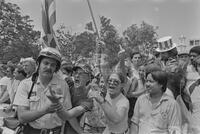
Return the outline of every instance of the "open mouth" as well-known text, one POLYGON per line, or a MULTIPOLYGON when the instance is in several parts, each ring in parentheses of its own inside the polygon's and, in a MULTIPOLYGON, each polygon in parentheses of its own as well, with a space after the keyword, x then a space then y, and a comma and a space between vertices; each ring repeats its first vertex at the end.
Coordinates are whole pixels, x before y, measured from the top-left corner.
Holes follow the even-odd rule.
POLYGON ((117 87, 111 84, 109 84, 108 88, 113 90, 114 89, 117 87))
POLYGON ((80 80, 79 79, 75 79, 74 81, 74 85, 75 87, 79 87, 81 84, 80 80))

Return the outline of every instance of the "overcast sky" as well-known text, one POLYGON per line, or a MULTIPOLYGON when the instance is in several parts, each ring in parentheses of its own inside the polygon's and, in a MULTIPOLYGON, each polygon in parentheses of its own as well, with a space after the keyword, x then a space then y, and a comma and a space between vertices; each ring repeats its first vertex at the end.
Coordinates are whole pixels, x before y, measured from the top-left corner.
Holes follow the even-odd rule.
MULTIPOLYGON (((103 15, 111 19, 111 23, 116 27, 120 34, 129 26, 132 24, 141 24, 142 21, 144 21, 151 25, 160 27, 158 31, 159 37, 168 36, 172 36, 174 41, 177 42, 178 37, 182 35, 186 36, 187 39, 194 38, 200 38, 200 0, 90 0, 93 10, 98 26, 99 26, 99 16, 103 15)), ((87 4, 87 0, 56 0, 57 14, 57 21, 56 26, 63 24, 74 32, 79 32, 83 31, 85 24, 91 20, 91 18, 87 4)), ((41 0, 5 0, 5 1, 14 3, 18 4, 21 9, 24 15, 29 15, 34 22, 32 23, 35 25, 35 29, 42 31, 41 16, 41 0)))

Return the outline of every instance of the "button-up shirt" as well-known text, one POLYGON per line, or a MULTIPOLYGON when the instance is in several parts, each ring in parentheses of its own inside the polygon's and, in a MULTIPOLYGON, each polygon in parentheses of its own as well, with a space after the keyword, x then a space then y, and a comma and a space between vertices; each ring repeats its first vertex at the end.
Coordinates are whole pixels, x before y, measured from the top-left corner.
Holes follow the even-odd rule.
MULTIPOLYGON (((49 87, 50 87, 58 93, 58 94, 63 95, 63 98, 60 100, 65 110, 67 110, 71 108, 71 100, 68 86, 64 80, 62 80, 62 78, 57 75, 54 75, 52 79, 46 88, 43 86, 39 79, 37 81, 35 85, 34 86, 30 99, 28 99, 28 95, 30 91, 32 83, 31 78, 26 79, 21 82, 19 86, 15 97, 14 104, 20 106, 24 106, 29 107, 32 112, 32 110, 35 111, 41 109, 46 105, 52 102, 48 99, 46 95, 49 94, 49 87)), ((63 122, 62 119, 60 119, 56 113, 48 113, 50 114, 46 114, 38 119, 34 121, 29 123, 31 126, 38 129, 45 128, 49 129, 54 128, 58 126, 61 126, 63 122)))
POLYGON ((180 109, 177 103, 173 98, 168 96, 169 95, 163 94, 163 95, 158 103, 155 105, 151 103, 149 94, 145 94, 141 96, 140 96, 137 101, 135 106, 134 113, 134 114, 131 120, 133 122, 139 126, 139 134, 167 134, 172 132, 173 131, 179 132, 175 134, 177 134, 180 132, 181 122, 181 118, 180 109))

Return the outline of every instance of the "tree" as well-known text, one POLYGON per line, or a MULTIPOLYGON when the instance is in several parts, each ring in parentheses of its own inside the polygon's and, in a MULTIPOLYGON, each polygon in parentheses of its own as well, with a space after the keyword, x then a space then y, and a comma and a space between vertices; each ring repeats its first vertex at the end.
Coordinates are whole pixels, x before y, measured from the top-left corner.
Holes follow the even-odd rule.
POLYGON ((22 16, 24 15, 21 15, 20 9, 16 4, 8 3, 3 2, 0 6, 1 10, 0 11, 0 44, 1 42, 0 49, 0 60, 4 62, 5 63, 10 60, 14 62, 18 62, 21 57, 32 57, 36 58, 38 54, 39 50, 39 45, 38 47, 37 42, 40 37, 40 32, 32 29, 35 28, 31 24, 32 21, 28 15, 22 16))
POLYGON ((100 19, 101 24, 100 35, 102 39, 105 43, 105 50, 104 50, 105 52, 108 56, 108 61, 110 64, 110 66, 112 66, 116 64, 118 60, 117 54, 119 50, 119 46, 121 43, 121 41, 118 33, 116 29, 111 23, 111 19, 106 18, 105 16, 101 16, 100 19))
POLYGON ((60 26, 56 31, 56 33, 59 44, 60 51, 62 55, 66 58, 73 59, 74 55, 73 56, 76 46, 74 44, 74 42, 76 38, 76 34, 71 34, 73 33, 69 31, 71 30, 66 30, 66 27, 64 25, 60 25, 60 26))
POLYGON ((127 45, 132 48, 136 48, 136 47, 140 49, 144 54, 149 54, 147 53, 152 52, 155 46, 155 44, 157 36, 156 29, 157 31, 158 27, 154 27, 151 25, 150 25, 143 21, 141 25, 140 26, 139 28, 136 24, 134 24, 132 25, 127 28, 123 33, 124 36, 128 37, 128 38, 130 41, 131 42, 127 45))

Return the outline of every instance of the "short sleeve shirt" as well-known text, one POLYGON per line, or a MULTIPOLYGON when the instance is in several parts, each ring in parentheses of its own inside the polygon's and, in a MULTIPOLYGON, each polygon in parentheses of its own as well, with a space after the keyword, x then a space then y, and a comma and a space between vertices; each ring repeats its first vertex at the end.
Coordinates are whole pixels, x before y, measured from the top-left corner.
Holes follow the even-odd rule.
MULTIPOLYGON (((68 86, 62 78, 57 75, 54 75, 52 79, 46 88, 44 88, 44 87, 39 80, 38 78, 38 80, 34 86, 33 90, 31 94, 30 99, 28 99, 28 95, 30 91, 32 83, 31 78, 26 79, 22 81, 19 85, 14 101, 14 104, 20 106, 25 106, 31 108, 29 109, 35 111, 40 109, 51 102, 50 101, 46 96, 48 93, 49 95, 49 88, 48 88, 50 85, 52 89, 56 91, 56 93, 64 95, 63 96, 63 98, 61 100, 62 105, 63 105, 65 110, 67 110, 71 108, 71 100, 68 86)), ((40 128, 45 128, 49 129, 54 128, 58 126, 61 126, 63 122, 62 119, 59 118, 56 113, 50 113, 52 114, 47 114, 38 119, 34 121, 29 123, 33 128, 42 129, 40 128)))
POLYGON ((165 94, 164 93, 161 99, 158 103, 157 105, 152 105, 151 101, 149 99, 149 94, 145 94, 141 96, 140 96, 136 102, 135 108, 134 110, 134 114, 131 120, 134 123, 138 125, 139 130, 139 134, 167 134, 172 131, 175 131, 180 132, 181 120, 181 116, 180 109, 177 102, 171 97, 165 94))

